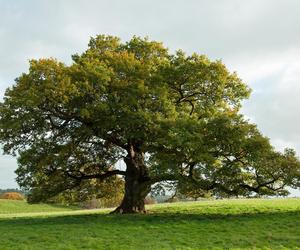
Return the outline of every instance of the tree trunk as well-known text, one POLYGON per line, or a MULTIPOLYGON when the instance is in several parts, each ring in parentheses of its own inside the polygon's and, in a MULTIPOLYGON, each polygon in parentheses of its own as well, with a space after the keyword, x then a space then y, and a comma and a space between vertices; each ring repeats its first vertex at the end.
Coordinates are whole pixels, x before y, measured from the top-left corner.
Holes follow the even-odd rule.
POLYGON ((144 200, 147 195, 151 189, 151 185, 149 181, 148 170, 144 162, 144 153, 137 150, 133 147, 131 147, 128 154, 124 160, 126 164, 125 187, 125 192, 123 200, 119 207, 111 213, 146 213, 144 200))

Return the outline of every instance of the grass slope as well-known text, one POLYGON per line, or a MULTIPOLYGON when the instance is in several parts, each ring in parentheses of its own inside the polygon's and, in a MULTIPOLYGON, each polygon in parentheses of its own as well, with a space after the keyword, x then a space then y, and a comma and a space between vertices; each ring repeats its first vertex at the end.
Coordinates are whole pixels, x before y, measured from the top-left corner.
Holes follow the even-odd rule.
POLYGON ((21 214, 34 213, 55 212, 71 211, 75 209, 76 208, 62 206, 58 205, 38 204, 29 204, 25 201, 13 200, 0 199, 0 219, 4 215, 11 215, 16 214, 20 215, 21 214))
POLYGON ((1 238, 0 249, 225 249, 246 249, 258 249, 300 249, 300 199, 280 199, 276 200, 233 200, 164 204, 149 206, 149 214, 143 215, 108 215, 107 210, 75 211, 48 212, 35 214, 29 213, 16 218, 15 214, 3 214, 0 206, 0 230, 1 238))

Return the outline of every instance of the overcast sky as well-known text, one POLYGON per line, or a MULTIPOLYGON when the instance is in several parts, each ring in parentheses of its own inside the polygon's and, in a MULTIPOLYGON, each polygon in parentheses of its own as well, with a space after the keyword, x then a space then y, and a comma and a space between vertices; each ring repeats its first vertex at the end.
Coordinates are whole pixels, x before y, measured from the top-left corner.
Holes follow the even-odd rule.
MULTIPOLYGON (((105 1, 55 0, 42 1, 20 0, 0 0, 0 97, 2 98, 7 87, 13 84, 15 78, 28 69, 28 60, 32 58, 53 57, 70 64, 71 54, 82 52, 86 49, 89 38, 98 34, 107 34, 119 36, 124 42, 134 35, 147 36, 151 39, 161 41, 172 51, 182 49, 189 53, 195 52, 206 55, 212 59, 222 59, 231 71, 237 71, 239 75, 253 90, 250 99, 244 102, 243 113, 258 125, 259 129, 270 138, 273 145, 280 151, 285 147, 294 147, 300 156, 300 118, 299 114, 300 100, 300 0, 254 0, 250 1, 236 0, 148 0, 105 1)), ((14 171, 17 167, 16 160, 9 156, 0 156, 0 188, 16 187, 14 171)))

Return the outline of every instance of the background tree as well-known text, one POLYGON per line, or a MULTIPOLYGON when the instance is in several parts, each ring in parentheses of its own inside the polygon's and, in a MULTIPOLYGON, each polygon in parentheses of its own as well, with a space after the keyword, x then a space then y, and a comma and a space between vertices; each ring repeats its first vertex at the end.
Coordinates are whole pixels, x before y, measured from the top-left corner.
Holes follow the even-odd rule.
POLYGON ((6 189, 0 189, 0 194, 8 192, 17 192, 23 195, 24 195, 21 190, 20 190, 16 188, 10 188, 6 189))
POLYGON ((212 192, 225 192, 229 194, 248 195, 254 192, 265 194, 285 194, 285 186, 299 187, 299 164, 294 151, 288 150, 283 154, 274 151, 268 140, 260 134, 254 125, 250 124, 238 113, 241 100, 248 97, 250 91, 235 73, 230 73, 221 61, 211 61, 204 56, 195 54, 189 56, 181 51, 171 54, 161 43, 135 37, 123 44, 118 37, 101 35, 91 39, 87 50, 82 54, 73 56, 73 63, 68 66, 54 59, 30 60, 29 73, 24 73, 16 79, 16 84, 7 90, 0 111, 0 139, 4 146, 5 153, 18 154, 17 181, 23 189, 30 191, 34 201, 44 199, 37 190, 47 190, 44 194, 50 197, 60 192, 80 186, 83 181, 90 179, 104 180, 115 175, 123 176, 125 181, 125 194, 122 202, 115 212, 123 213, 144 212, 144 199, 151 189, 151 185, 163 181, 183 180, 193 182, 195 187, 212 192), (126 169, 118 169, 116 163, 122 161, 126 164, 126 169))
POLYGON ((0 199, 18 200, 24 200, 24 196, 21 193, 17 192, 3 192, 5 193, 0 193, 0 199))

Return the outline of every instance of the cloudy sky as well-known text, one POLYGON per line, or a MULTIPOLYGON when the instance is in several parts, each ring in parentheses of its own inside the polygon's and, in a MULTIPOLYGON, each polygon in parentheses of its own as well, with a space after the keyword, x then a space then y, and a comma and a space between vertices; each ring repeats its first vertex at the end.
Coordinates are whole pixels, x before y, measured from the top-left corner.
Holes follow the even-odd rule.
MULTIPOLYGON (((270 138, 274 146, 280 151, 285 147, 294 147, 300 157, 300 118, 299 114, 300 100, 300 0, 254 0, 250 1, 234 0, 132 0, 121 1, 113 0, 84 1, 76 0, 46 0, 42 1, 24 0, 0 0, 0 97, 3 97, 5 89, 14 83, 14 79, 28 69, 28 60, 32 58, 53 57, 70 64, 72 54, 85 50, 90 37, 99 34, 109 34, 121 37, 124 42, 134 35, 147 36, 154 40, 162 41, 171 51, 182 49, 189 53, 195 52, 206 55, 212 59, 222 59, 231 71, 237 71, 239 75, 253 90, 251 98, 244 102, 243 113, 252 121, 256 123, 261 131, 270 138)), ((16 160, 9 156, 0 156, 0 188, 16 187, 14 171, 16 167, 16 160)))

